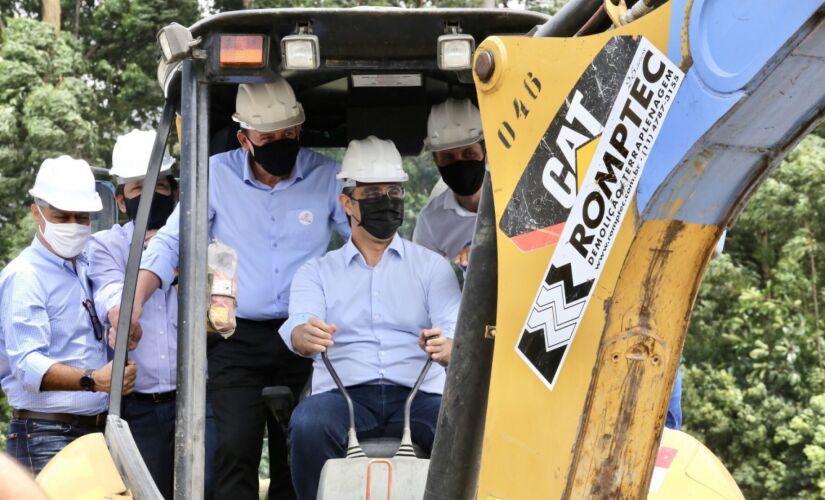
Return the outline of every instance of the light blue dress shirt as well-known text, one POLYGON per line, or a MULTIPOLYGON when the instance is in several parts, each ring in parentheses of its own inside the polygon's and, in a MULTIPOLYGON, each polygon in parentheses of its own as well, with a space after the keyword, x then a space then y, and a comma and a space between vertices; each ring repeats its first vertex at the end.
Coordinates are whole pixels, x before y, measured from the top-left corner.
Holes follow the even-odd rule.
MULTIPOLYGON (((140 322, 143 335, 136 349, 129 352, 129 356, 138 366, 135 391, 141 393, 159 393, 175 390, 176 384, 177 310, 177 292, 175 287, 169 287, 164 290, 157 290, 150 298, 144 306, 140 322)), ((120 304, 130 244, 134 230, 134 222, 128 222, 122 226, 117 225, 108 230, 99 232, 94 235, 87 248, 89 263, 89 278, 92 284, 96 309, 101 321, 108 326, 108 311, 120 304)))
POLYGON ((42 379, 51 366, 57 363, 84 369, 97 369, 107 364, 107 354, 104 342, 96 338, 91 319, 82 303, 91 299, 87 273, 87 262, 81 254, 76 260, 76 272, 72 263, 50 252, 37 238, 0 273, 0 382, 12 408, 51 413, 68 413, 80 415, 94 415, 107 411, 108 395, 104 393, 80 391, 40 391, 42 379))
MULTIPOLYGON (((291 339, 292 329, 314 317, 335 325, 337 329, 333 336, 334 345, 328 349, 329 359, 345 386, 369 383, 391 383, 412 388, 428 356, 417 344, 421 329, 441 327, 445 336, 453 337, 460 300, 460 292, 456 276, 448 262, 438 254, 404 239, 396 234, 380 261, 374 268, 370 268, 351 240, 341 248, 306 263, 298 270, 291 288, 290 316, 278 331, 286 344, 294 351, 291 339)), ((312 388, 313 394, 329 391, 336 387, 320 356, 315 355, 312 388)), ((446 380, 444 368, 434 363, 420 389, 426 392, 441 394, 446 380)))
MULTIPOLYGON (((333 225, 345 239, 349 238, 350 230, 346 216, 337 199, 343 187, 335 177, 341 166, 333 160, 306 149, 300 150, 292 175, 272 188, 254 178, 247 151, 240 148, 210 157, 208 208, 209 237, 234 248, 239 257, 238 317, 250 320, 266 320, 286 317, 288 313, 289 287, 296 270, 308 259, 323 255, 328 245, 333 225)), ((168 288, 174 279, 179 255, 179 205, 163 227, 150 242, 142 258, 141 268, 150 270, 160 278, 164 288, 168 288)))

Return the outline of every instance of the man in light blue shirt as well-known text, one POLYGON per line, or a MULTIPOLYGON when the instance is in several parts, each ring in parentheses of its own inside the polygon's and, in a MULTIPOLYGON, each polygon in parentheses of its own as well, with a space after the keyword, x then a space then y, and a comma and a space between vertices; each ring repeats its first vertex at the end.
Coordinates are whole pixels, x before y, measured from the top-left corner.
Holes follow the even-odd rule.
MULTIPOLYGON (((308 361, 290 352, 276 332, 288 314, 289 286, 296 270, 308 259, 322 255, 327 248, 333 227, 346 239, 350 236, 346 216, 336 201, 342 187, 335 176, 340 167, 335 161, 298 146, 304 112, 285 79, 279 79, 272 83, 240 85, 233 119, 241 124, 237 136, 242 148, 211 156, 209 167, 208 217, 210 238, 232 247, 238 253, 239 277, 237 301, 237 328, 231 337, 224 339, 215 334, 208 339, 208 393, 217 423, 216 498, 258 498, 258 474, 264 426, 268 429, 270 460, 270 498, 291 498, 292 492, 285 437, 277 421, 269 415, 261 397, 262 388, 271 385, 288 385, 298 394, 306 382, 311 367, 308 361)), ((179 213, 177 208, 166 224, 150 242, 141 263, 134 320, 140 317, 143 304, 159 286, 166 290, 173 283, 179 255, 179 213)))
MULTIPOLYGON (((150 473, 164 498, 172 498, 173 491, 177 342, 177 295, 175 286, 155 292, 147 302, 140 323, 143 334, 141 341, 129 356, 139 368, 134 392, 123 400, 123 418, 129 422, 130 430, 150 473)), ((92 283, 96 310, 105 326, 117 325, 123 285, 136 216, 156 132, 134 130, 117 138, 113 153, 111 174, 118 179, 116 194, 119 210, 128 216, 129 222, 95 234, 90 241, 87 251, 90 263, 89 278, 92 283)), ((174 208, 178 195, 177 182, 170 171, 175 160, 166 153, 163 160, 149 216, 146 241, 150 239, 164 223, 174 208)), ((207 407, 207 460, 205 478, 207 497, 211 491, 212 467, 212 453, 217 443, 210 408, 207 407)), ((112 346, 115 340, 111 336, 109 341, 112 346)))
MULTIPOLYGON (((112 364, 108 363, 102 327, 96 315, 87 275, 87 261, 81 253, 90 235, 90 213, 101 210, 102 206, 89 165, 84 161, 64 156, 43 161, 33 187, 29 192, 36 202, 30 207, 38 228, 33 242, 0 273, 0 382, 14 413, 9 426, 6 451, 34 473, 38 473, 54 455, 76 438, 92 432, 102 432, 105 423, 112 364)), ((136 368, 131 362, 125 369, 123 393, 128 395, 134 387, 136 368)))
MULTIPOLYGON (((291 350, 314 359, 312 396, 302 401, 291 416, 290 429, 293 481, 299 499, 315 499, 321 470, 327 459, 345 457, 348 417, 346 405, 318 354, 325 351, 353 400, 358 437, 402 436, 404 402, 429 356, 445 366, 449 358, 460 299, 458 281, 448 262, 436 253, 401 238, 396 232, 403 219, 403 182, 408 178, 402 169, 401 158, 393 143, 372 137, 350 143, 340 176, 347 186, 339 200, 351 219, 352 239, 343 247, 306 263, 299 269, 292 283, 289 319, 280 327, 280 334, 291 350)), ((429 452, 432 446, 446 373, 440 365, 429 371, 411 407, 412 440, 429 452)))

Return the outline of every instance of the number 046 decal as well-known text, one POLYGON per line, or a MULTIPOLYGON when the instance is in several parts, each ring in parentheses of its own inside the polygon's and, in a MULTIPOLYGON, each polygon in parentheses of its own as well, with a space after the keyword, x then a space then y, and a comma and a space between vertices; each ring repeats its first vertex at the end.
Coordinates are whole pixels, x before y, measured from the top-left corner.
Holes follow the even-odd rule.
POLYGON ((625 39, 637 46, 607 118, 601 137, 581 187, 575 199, 544 278, 538 290, 516 346, 516 351, 549 388, 553 388, 594 289, 594 285, 602 271, 637 187, 647 159, 684 76, 682 72, 645 38, 625 39))

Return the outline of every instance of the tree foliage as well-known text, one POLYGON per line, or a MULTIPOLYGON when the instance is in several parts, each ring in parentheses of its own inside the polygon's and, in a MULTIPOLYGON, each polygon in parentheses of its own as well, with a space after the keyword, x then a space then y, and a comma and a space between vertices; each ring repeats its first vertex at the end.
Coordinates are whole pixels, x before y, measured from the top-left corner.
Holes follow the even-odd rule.
POLYGON ((747 498, 820 498, 825 496, 825 394, 825 374, 822 357, 821 321, 815 305, 823 300, 823 244, 825 237, 825 140, 813 134, 803 141, 752 197, 727 239, 726 253, 709 265, 694 311, 684 353, 685 366, 684 410, 686 428, 698 437, 728 465, 747 498))

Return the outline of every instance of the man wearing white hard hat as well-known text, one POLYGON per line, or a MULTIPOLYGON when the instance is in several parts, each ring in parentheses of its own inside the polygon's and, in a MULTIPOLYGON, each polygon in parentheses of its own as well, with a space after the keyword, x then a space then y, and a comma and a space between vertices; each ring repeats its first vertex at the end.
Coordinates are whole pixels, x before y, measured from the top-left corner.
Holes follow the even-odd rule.
MULTIPOLYGON (((280 334, 290 349, 303 356, 314 358, 312 396, 302 401, 291 415, 290 433, 293 479, 299 499, 315 499, 322 467, 327 460, 346 456, 348 417, 346 404, 320 357, 325 351, 354 402, 357 431, 361 437, 402 436, 404 401, 429 356, 445 366, 449 359, 460 298, 457 279, 449 264, 437 254, 400 237, 396 232, 404 219, 404 181, 408 180, 395 144, 372 136, 349 144, 339 176, 345 186, 340 202, 350 219, 352 238, 341 248, 303 264, 292 281, 289 319, 280 327, 280 334)), ((440 365, 429 371, 412 405, 412 440, 427 451, 431 450, 446 373, 440 365)))
MULTIPOLYGON (((34 199, 31 210, 37 225, 37 232, 31 244, 0 273, 0 382, 13 411, 13 418, 9 425, 6 450, 36 475, 57 452, 81 435, 104 430, 111 379, 112 362, 108 362, 103 328, 96 314, 87 273, 87 262, 82 252, 90 236, 90 214, 102 209, 91 168, 85 161, 63 156, 43 161, 30 193, 34 199)), ((122 394, 132 393, 137 367, 131 361, 126 367, 122 394)))
MULTIPOLYGON (((260 395, 263 387, 275 385, 291 386, 297 397, 309 376, 310 362, 290 352, 275 332, 288 315, 289 285, 295 272, 306 260, 324 254, 334 227, 345 239, 349 237, 349 226, 337 199, 342 187, 336 176, 340 168, 337 162, 299 146, 304 113, 287 81, 282 78, 267 84, 240 84, 233 118, 242 128, 236 135, 242 147, 210 157, 209 169, 208 218, 210 237, 234 248, 239 256, 239 283, 237 301, 237 329, 227 340, 217 335, 208 339, 208 397, 212 405, 217 426, 216 498, 258 498, 258 473, 264 429, 268 429, 271 498, 291 498, 292 492, 285 437, 280 425, 269 414, 260 395)), ((167 223, 149 243, 141 263, 134 320, 147 308, 141 305, 160 287, 167 289, 174 280, 179 253, 179 216, 177 208, 167 223)))
MULTIPOLYGON (((155 291, 145 306, 145 311, 140 320, 143 336, 129 357, 139 366, 134 391, 123 400, 123 417, 129 424, 131 432, 150 473, 164 498, 172 498, 173 486, 177 343, 177 292, 175 287, 155 291)), ((152 131, 134 130, 117 138, 113 151, 111 174, 117 178, 116 198, 120 212, 128 215, 128 222, 97 233, 92 237, 87 250, 90 263, 89 276, 93 286, 95 306, 104 324, 110 327, 117 324, 130 246, 134 230, 136 216, 156 134, 152 131)), ((164 153, 148 220, 146 242, 163 226, 174 208, 178 197, 178 184, 170 171, 175 159, 164 153)), ((212 450, 215 446, 214 422, 207 408, 207 449, 212 450)), ((207 452, 206 481, 208 493, 211 482, 211 455, 207 452)), ((114 338, 111 334, 108 342, 113 346, 114 338)))
POLYGON ((449 188, 432 198, 419 214, 413 237, 413 241, 442 255, 466 269, 480 197, 481 187, 485 172, 486 154, 479 110, 469 99, 450 99, 432 107, 428 120, 425 147, 431 151, 442 180, 449 188))

